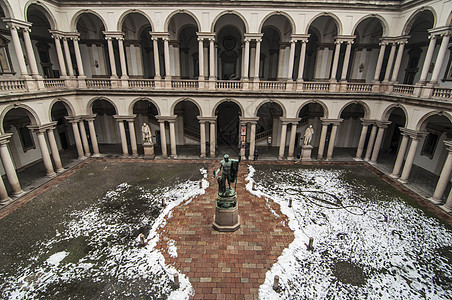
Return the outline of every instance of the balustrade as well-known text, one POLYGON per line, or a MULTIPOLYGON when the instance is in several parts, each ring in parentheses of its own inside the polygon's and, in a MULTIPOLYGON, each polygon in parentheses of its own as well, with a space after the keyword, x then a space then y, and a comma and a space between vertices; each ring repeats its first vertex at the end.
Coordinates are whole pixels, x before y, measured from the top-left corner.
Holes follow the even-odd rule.
POLYGON ((286 82, 278 81, 260 81, 259 84, 259 89, 264 90, 285 90, 287 85, 287 83, 286 82))
POLYGON ((432 97, 436 98, 447 99, 451 99, 452 97, 452 88, 434 88, 433 91, 432 97))
POLYGON ((303 91, 313 91, 328 92, 329 90, 330 83, 328 82, 304 82, 303 87, 303 91))
POLYGON ((86 86, 89 88, 111 88, 111 83, 110 79, 86 79, 86 86))
POLYGON ((45 88, 51 89, 54 88, 64 88, 66 87, 65 82, 63 79, 44 79, 44 84, 45 88))
POLYGON ((346 91, 349 92, 371 92, 372 90, 372 84, 362 83, 347 83, 346 91))
POLYGON ((197 80, 172 80, 171 84, 172 88, 192 89, 197 89, 199 85, 199 81, 197 80))
POLYGON ((0 91, 22 91, 26 90, 25 80, 0 80, 0 91))
POLYGON ((220 81, 219 79, 216 83, 216 88, 219 89, 228 89, 237 90, 242 89, 242 82, 240 81, 221 80, 220 81))
POLYGON ((393 93, 395 93, 407 95, 413 95, 414 91, 414 86, 412 85, 394 84, 393 89, 393 93))

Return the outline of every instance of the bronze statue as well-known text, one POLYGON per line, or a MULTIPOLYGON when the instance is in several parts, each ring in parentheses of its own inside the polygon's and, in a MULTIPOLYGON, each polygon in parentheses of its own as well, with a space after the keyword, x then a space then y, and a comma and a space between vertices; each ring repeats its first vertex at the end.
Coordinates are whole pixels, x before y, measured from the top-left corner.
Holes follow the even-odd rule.
POLYGON ((228 154, 224 154, 224 159, 220 163, 219 167, 214 174, 214 178, 218 178, 217 179, 219 185, 218 196, 229 196, 235 193, 235 189, 231 188, 231 183, 234 183, 236 181, 238 170, 238 164, 240 161, 240 156, 238 160, 230 159, 228 154), (223 169, 221 177, 217 177, 222 168, 223 169), (228 184, 228 188, 226 188, 226 180, 228 184))

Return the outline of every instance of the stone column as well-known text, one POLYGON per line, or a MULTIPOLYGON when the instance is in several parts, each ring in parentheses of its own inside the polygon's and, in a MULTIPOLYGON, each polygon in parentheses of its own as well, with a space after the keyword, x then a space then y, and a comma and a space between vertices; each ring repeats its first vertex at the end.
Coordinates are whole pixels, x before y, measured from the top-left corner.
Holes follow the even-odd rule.
POLYGON ((11 202, 11 201, 10 197, 9 197, 5 186, 2 178, 0 178, 0 205, 5 205, 11 202))
POLYGON ((60 157, 58 148, 54 134, 54 124, 53 126, 47 129, 48 137, 51 150, 54 163, 55 163, 55 168, 57 173, 61 173, 64 169, 61 162, 61 158, 60 157))
POLYGON ((285 150, 286 139, 287 125, 288 123, 284 121, 282 121, 281 137, 280 138, 279 149, 278 158, 279 160, 283 159, 285 150))
POLYGON ((199 75, 198 79, 200 80, 204 80, 204 51, 203 42, 204 38, 200 37, 198 37, 198 51, 199 69, 199 75))
POLYGON ((242 79, 248 80, 249 68, 249 63, 250 45, 250 40, 247 38, 244 39, 245 44, 244 51, 244 60, 243 69, 242 71, 243 77, 242 79))
POLYGON ((22 195, 23 191, 19 182, 15 168, 9 151, 7 145, 12 135, 11 133, 7 133, 0 136, 0 154, 4 169, 9 183, 11 187, 13 196, 17 196, 22 195))
POLYGON ((415 156, 416 152, 420 139, 424 137, 426 135, 424 134, 419 132, 417 133, 412 135, 411 138, 411 143, 410 147, 405 163, 402 173, 399 179, 399 181, 403 183, 407 183, 411 170, 415 156))
POLYGON ((259 77, 260 59, 260 51, 262 39, 258 38, 260 39, 256 39, 256 43, 255 58, 254 78, 254 81, 257 82, 259 81, 259 77))
POLYGON ((379 80, 380 75, 383 62, 386 45, 386 42, 382 42, 378 45, 380 45, 380 49, 377 61, 377 63, 374 75, 374 82, 378 82, 379 80))
POLYGON ((161 141, 162 155, 163 157, 167 157, 168 156, 167 151, 166 132, 165 125, 165 120, 163 119, 158 119, 159 124, 160 128, 160 135, 161 141))
POLYGON ((373 149, 371 158, 370 163, 373 164, 377 163, 378 156, 383 138, 384 132, 387 127, 391 122, 382 121, 378 121, 380 122, 377 122, 378 131, 373 149))
POLYGON ((301 48, 299 65, 298 72, 298 76, 297 81, 303 81, 304 68, 305 64, 306 52, 306 45, 308 41, 307 39, 302 39, 301 42, 301 48))
POLYGON ((353 42, 354 41, 347 41, 346 49, 343 66, 342 70, 341 81, 346 81, 347 79, 347 75, 350 58, 351 53, 351 49, 353 42))
POLYGON ((93 149, 93 157, 97 157, 100 156, 100 155, 97 138, 94 124, 94 120, 96 115, 93 115, 88 118, 84 119, 88 122, 88 124, 90 135, 91 141, 93 149))
POLYGON ((373 122, 370 120, 361 118, 362 129, 361 131, 360 138, 358 144, 356 155, 357 156, 353 159, 357 161, 362 161, 362 155, 364 147, 366 136, 367 136, 368 126, 372 124, 371 122, 373 122))
POLYGON ((173 158, 177 158, 176 145, 176 139, 175 126, 176 116, 173 118, 168 120, 169 124, 170 134, 171 155, 173 158))
POLYGON ((119 128, 121 140, 121 144, 123 153, 123 156, 129 156, 129 155, 126 136, 124 123, 124 119, 120 118, 117 117, 119 116, 115 116, 115 117, 117 120, 119 128))
POLYGON ((79 41, 79 37, 78 36, 72 38, 73 42, 75 55, 76 59, 77 66, 79 74, 79 78, 84 78, 85 76, 84 70, 82 57, 81 56, 80 49, 78 41, 79 41))
POLYGON ((112 37, 108 36, 105 38, 107 41, 108 49, 109 59, 111 70, 111 75, 112 79, 116 79, 118 78, 115 61, 113 48, 112 37))
POLYGON ((165 79, 170 80, 171 78, 170 58, 169 49, 169 37, 165 37, 163 38, 164 46, 164 52, 165 70, 165 79))
POLYGON ((124 80, 128 79, 127 65, 126 60, 123 40, 124 42, 124 37, 119 37, 117 38, 118 42, 119 52, 121 68, 122 76, 121 74, 121 79, 125 79, 124 80))
POLYGON ((216 146, 216 116, 214 121, 210 121, 210 155, 211 157, 215 157, 216 146))
POLYGON ((11 37, 16 55, 16 56, 18 60, 20 72, 20 76, 25 77, 29 76, 25 61, 25 59, 21 44, 19 37, 18 32, 19 27, 8 22, 7 27, 9 27, 11 33, 11 37))
POLYGON ((39 73, 36 60, 33 49, 32 44, 29 33, 31 29, 27 28, 23 28, 23 34, 27 55, 31 70, 31 74, 33 78, 37 78, 41 79, 41 77, 39 73))
POLYGON ((290 160, 293 160, 294 158, 295 143, 296 133, 297 127, 299 120, 295 121, 293 121, 291 128, 291 133, 289 143, 288 158, 286 159, 290 160))
POLYGON ((138 156, 137 146, 137 142, 135 130, 134 121, 136 115, 134 115, 132 119, 127 119, 129 131, 130 137, 131 147, 133 157, 134 156, 138 156))
POLYGON ((292 79, 293 75, 294 63, 295 50, 295 46, 296 40, 291 39, 290 42, 289 62, 288 69, 288 74, 287 79, 290 80, 294 80, 292 79))
POLYGON ((256 127, 257 121, 254 121, 250 122, 250 143, 249 154, 250 160, 254 160, 255 145, 256 131, 256 127))
POLYGON ((72 127, 74 136, 74 140, 75 142, 78 155, 78 158, 82 160, 87 158, 84 155, 82 144, 81 140, 80 133, 78 125, 79 118, 75 117, 68 117, 66 118, 72 125, 72 127))
POLYGON ((342 120, 341 118, 340 120, 333 122, 332 125, 333 125, 332 130, 330 136, 327 152, 327 155, 326 160, 331 160, 335 144, 335 140, 337 132, 337 128, 342 120))
POLYGON ((242 147, 241 132, 242 125, 243 127, 244 125, 246 129, 247 125, 247 121, 245 120, 240 120, 239 136, 240 142, 239 140, 240 153, 240 157, 243 159, 245 159, 246 141, 246 134, 245 137, 245 143, 244 147, 242 147))
POLYGON ((444 205, 440 206, 443 210, 449 213, 452 212, 452 190, 451 190, 447 199, 446 203, 444 205))
POLYGON ((393 178, 399 178, 403 162, 408 144, 410 138, 408 134, 405 132, 406 128, 400 128, 402 136, 402 140, 399 149, 395 164, 392 173, 389 175, 393 178))
POLYGON ((154 79, 159 80, 161 79, 160 71, 159 56, 158 42, 158 38, 154 37, 152 37, 153 44, 154 60, 155 74, 154 79))
POLYGON ((34 130, 37 136, 38 141, 43 161, 46 171, 46 175, 47 177, 51 177, 55 176, 55 174, 50 156, 45 137, 44 135, 45 129, 37 129, 35 128, 34 130))
POLYGON ((397 79, 401 63, 405 45, 407 42, 407 40, 405 39, 398 42, 399 46, 396 59, 395 61, 394 68, 392 75, 391 81, 393 82, 397 82, 397 79))
POLYGON ((426 82, 426 80, 435 49, 437 37, 437 35, 430 35, 429 38, 430 40, 428 48, 424 62, 422 70, 418 84, 424 85, 426 82))
POLYGON ((389 58, 387 64, 387 66, 384 78, 384 82, 389 82, 389 78, 391 73, 393 63, 396 49, 396 43, 394 42, 392 42, 389 58))
MULTIPOLYGON (((214 37, 210 37, 209 40, 209 80, 213 81, 216 79, 215 68, 215 44, 214 46, 215 39, 214 37)), ((204 125, 205 127, 205 122, 204 125)))
POLYGON ((201 154, 200 156, 201 158, 205 158, 206 156, 206 121, 202 119, 201 120, 199 116, 198 117, 200 125, 200 150, 201 154))
POLYGON ((54 38, 57 55, 58 60, 60 69, 60 76, 61 78, 65 78, 67 77, 67 73, 65 64, 63 52, 61 47, 60 38, 62 38, 58 35, 53 34, 55 35, 51 36, 54 38))
POLYGON ((372 126, 371 133, 369 138, 367 147, 365 155, 364 161, 369 161, 371 157, 372 152, 375 141, 377 131, 377 127, 374 123, 372 126))
POLYGON ((443 167, 438 181, 433 195, 430 199, 433 203, 437 204, 441 204, 442 202, 442 198, 445 191, 450 180, 450 176, 452 172, 452 141, 444 141, 444 143, 448 152, 448 154, 445 162, 443 167))
POLYGON ((430 84, 434 85, 438 83, 439 74, 444 62, 444 60, 447 50, 451 33, 447 31, 447 33, 442 34, 442 40, 441 44, 436 61, 430 82, 430 84))
POLYGON ((322 159, 325 145, 326 141, 326 137, 329 123, 323 120, 322 121, 322 127, 320 139, 319 144, 318 153, 317 157, 319 160, 322 159))
POLYGON ((66 37, 63 37, 63 45, 67 68, 68 74, 71 77, 75 76, 74 75, 72 66, 72 62, 69 47, 68 42, 66 37))
POLYGON ((337 71, 339 59, 340 49, 341 45, 341 41, 336 40, 335 43, 335 49, 331 73, 330 81, 337 81, 336 78, 337 71))
POLYGON ((86 157, 88 157, 91 155, 88 141, 86 133, 86 129, 85 127, 84 120, 83 119, 79 121, 79 123, 80 131, 82 143, 84 151, 86 157))

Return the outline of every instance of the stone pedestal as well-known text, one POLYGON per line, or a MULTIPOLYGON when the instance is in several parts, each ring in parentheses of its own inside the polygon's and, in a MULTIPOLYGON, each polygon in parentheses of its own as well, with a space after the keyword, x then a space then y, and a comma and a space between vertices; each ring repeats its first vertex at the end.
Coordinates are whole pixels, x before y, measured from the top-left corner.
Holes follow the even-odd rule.
POLYGON ((143 144, 144 152, 144 158, 153 159, 155 158, 154 147, 154 145, 150 143, 145 143, 143 144))
POLYGON ((221 195, 217 194, 216 209, 215 215, 214 217, 213 228, 221 232, 231 232, 235 231, 240 228, 240 217, 238 213, 237 197, 234 189, 229 189, 225 195, 221 195))
POLYGON ((305 161, 312 161, 311 154, 313 147, 314 146, 309 145, 306 145, 302 146, 301 160, 304 162, 305 161))

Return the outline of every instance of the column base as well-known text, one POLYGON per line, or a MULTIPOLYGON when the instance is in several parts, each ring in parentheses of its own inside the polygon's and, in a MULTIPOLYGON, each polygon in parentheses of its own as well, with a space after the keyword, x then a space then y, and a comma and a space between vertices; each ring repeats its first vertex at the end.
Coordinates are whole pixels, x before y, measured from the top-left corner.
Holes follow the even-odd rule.
POLYGON ((281 156, 278 156, 277 159, 279 160, 283 160, 285 158, 281 156))
POLYGON ((399 178, 398 181, 403 184, 409 183, 408 182, 408 180, 403 179, 399 178))
POLYGON ((364 159, 360 158, 355 157, 354 159, 353 157, 353 160, 358 161, 364 161, 362 160, 364 159))
POLYGON ((369 164, 374 165, 378 163, 375 161, 368 161, 369 164))
POLYGON ((51 178, 55 177, 56 175, 56 173, 54 172, 52 173, 46 174, 46 177, 51 178))
POLYGON ((14 198, 18 198, 22 196, 25 192, 22 190, 21 190, 17 192, 13 192, 12 195, 14 198))
POLYGON ((56 173, 61 173, 65 171, 65 169, 63 168, 59 169, 58 170, 57 168, 56 173))
POLYGON ((8 198, 4 199, 1 201, 0 202, 0 206, 5 206, 11 203, 12 201, 13 203, 13 198, 12 200, 9 196, 8 198))
POLYGON ((443 203, 444 202, 440 199, 436 199, 432 197, 428 198, 428 200, 437 205, 439 205, 443 203))
POLYGON ((441 209, 448 213, 451 213, 452 211, 452 209, 446 206, 447 205, 442 205, 438 207, 442 208, 441 209))
POLYGON ((92 157, 102 157, 103 155, 99 153, 96 153, 91 156, 92 157))
POLYGON ((394 174, 392 174, 392 172, 389 176, 394 179, 397 179, 401 176, 394 174))

